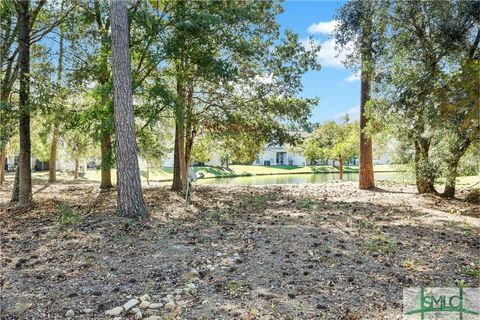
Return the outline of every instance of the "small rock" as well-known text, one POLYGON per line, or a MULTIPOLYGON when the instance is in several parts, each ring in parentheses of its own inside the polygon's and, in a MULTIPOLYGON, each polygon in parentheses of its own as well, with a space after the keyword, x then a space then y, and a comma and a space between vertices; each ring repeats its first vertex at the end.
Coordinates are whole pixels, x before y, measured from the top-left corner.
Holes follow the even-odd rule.
POLYGON ((148 308, 150 306, 150 302, 146 300, 145 300, 141 302, 139 306, 141 308, 148 308))
POLYGON ((122 317, 118 316, 120 317, 114 317, 113 320, 122 320, 122 317))
POLYGON ((139 298, 141 299, 139 300, 144 301, 151 301, 151 297, 147 294, 145 294, 139 298))
POLYGON ((131 299, 123 305, 123 307, 125 310, 126 311, 130 310, 133 307, 139 303, 139 300, 135 299, 131 299))
POLYGON ((124 308, 122 307, 115 307, 115 308, 108 310, 105 312, 105 315, 116 316, 118 316, 122 314, 124 310, 124 308))
POLYGON ((135 313, 134 319, 142 319, 143 317, 142 313, 139 311, 135 313))
POLYGON ((94 309, 85 309, 82 311, 86 314, 90 314, 94 312, 96 310, 94 309))
POLYGON ((159 309, 163 307, 163 304, 161 303, 151 303, 149 306, 150 309, 159 309))
POLYGON ((176 289, 175 288, 175 293, 176 295, 180 295, 182 293, 182 289, 180 288, 176 289))
POLYGON ((133 307, 130 311, 130 313, 135 314, 138 312, 141 312, 140 308, 136 307, 134 309, 133 307))
POLYGON ((156 316, 151 316, 145 319, 148 320, 161 320, 161 318, 162 317, 158 316, 154 315, 156 316))
POLYGON ((167 304, 165 304, 164 308, 167 310, 173 310, 175 307, 175 303, 172 301, 168 302, 167 304))
POLYGON ((66 312, 65 316, 68 317, 73 317, 75 314, 73 310, 71 309, 70 309, 66 312))

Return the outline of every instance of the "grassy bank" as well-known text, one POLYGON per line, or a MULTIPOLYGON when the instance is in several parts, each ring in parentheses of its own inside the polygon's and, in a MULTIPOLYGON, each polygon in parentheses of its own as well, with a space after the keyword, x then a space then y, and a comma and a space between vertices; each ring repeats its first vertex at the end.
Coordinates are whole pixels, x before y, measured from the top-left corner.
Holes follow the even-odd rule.
MULTIPOLYGON (((231 177, 265 175, 304 174, 327 173, 338 173, 339 171, 337 167, 325 165, 319 166, 264 166, 242 165, 231 165, 229 168, 221 167, 197 166, 195 170, 204 174, 205 178, 216 178, 231 177)), ((173 176, 173 167, 164 167, 154 170, 150 170, 148 178, 152 181, 165 181, 172 180, 173 176)), ((101 178, 101 174, 100 170, 87 170, 85 176, 80 180, 92 182, 100 182, 101 178)), ((403 169, 387 165, 379 165, 374 167, 375 172, 391 172, 400 171, 403 169)), ((48 181, 48 171, 33 172, 33 179, 44 181, 48 181)), ((57 179, 64 182, 73 180, 73 176, 68 173, 57 172, 57 179)), ((359 167, 357 166, 344 166, 344 173, 358 173, 359 167)), ((141 170, 141 175, 142 181, 147 181, 147 174, 146 170, 141 170)), ((116 170, 112 168, 112 181, 116 183, 116 170)), ((13 179, 13 173, 7 174, 7 179, 13 179)))
MULTIPOLYGON (((198 172, 202 172, 206 178, 226 178, 246 176, 278 175, 293 174, 307 174, 338 173, 338 168, 326 165, 320 166, 264 166, 242 165, 232 165, 228 168, 199 166, 194 168, 198 172)), ((172 180, 173 174, 173 168, 169 167, 164 167, 160 169, 150 171, 150 180, 155 182, 172 180)), ((459 177, 457 180, 457 186, 465 188, 480 187, 480 176, 469 176, 467 177, 459 177)), ((78 182, 99 183, 101 179, 101 174, 100 170, 88 170, 84 178, 77 180, 78 182)), ((395 172, 404 171, 405 168, 401 166, 381 165, 376 165, 373 170, 378 173, 383 172, 395 172)), ((57 181, 66 183, 74 182, 72 174, 57 172, 57 181)), ((48 171, 42 172, 33 172, 33 179, 42 182, 48 181, 48 171)), ((344 173, 357 173, 359 169, 358 166, 344 166, 344 173)), ((141 178, 144 183, 147 179, 147 174, 145 170, 141 170, 141 178)), ((112 181, 116 184, 116 170, 112 168, 112 181)), ((9 180, 13 180, 15 174, 9 173, 6 178, 9 180)))

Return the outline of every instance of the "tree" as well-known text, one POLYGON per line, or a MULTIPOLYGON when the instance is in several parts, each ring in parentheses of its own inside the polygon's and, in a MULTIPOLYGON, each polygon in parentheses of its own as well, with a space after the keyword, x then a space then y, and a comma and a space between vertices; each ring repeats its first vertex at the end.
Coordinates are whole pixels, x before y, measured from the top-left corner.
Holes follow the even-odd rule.
POLYGON ((280 37, 280 29, 274 18, 283 9, 276 1, 248 2, 227 1, 223 2, 193 1, 189 3, 179 1, 169 13, 168 36, 165 45, 165 57, 169 64, 166 70, 175 77, 173 111, 176 122, 176 129, 174 159, 174 178, 171 190, 183 191, 186 184, 186 169, 191 161, 191 151, 197 134, 202 131, 218 134, 260 132, 268 142, 279 141, 288 137, 286 123, 300 121, 308 116, 311 106, 316 103, 315 99, 294 98, 301 88, 301 76, 309 70, 317 70, 319 66, 314 59, 319 47, 313 46, 308 49, 301 45, 296 34, 286 30, 284 37, 280 37))
POLYGON ((0 31, 1 38, 0 53, 1 82, 0 103, 0 118, 2 123, 0 127, 0 148, 1 152, 0 157, 0 185, 4 180, 4 173, 7 145, 16 132, 16 124, 18 124, 17 111, 11 100, 11 93, 18 76, 18 70, 19 64, 16 63, 16 58, 18 55, 18 50, 15 45, 18 37, 18 29, 17 27, 15 6, 12 1, 2 1, 0 4, 0 22, 1 26, 0 31))
POLYGON ((30 21, 30 1, 18 1, 17 5, 18 9, 18 49, 19 55, 18 59, 19 67, 19 134, 20 138, 19 171, 18 207, 30 207, 32 204, 32 191, 31 168, 31 164, 30 160, 31 156, 30 126, 29 85, 30 87, 30 34, 31 30, 30 21))
POLYGON ((441 173, 440 169, 446 166, 447 178, 447 195, 452 196, 458 161, 468 148, 470 141, 478 131, 478 88, 475 84, 478 79, 478 73, 471 63, 472 57, 477 50, 479 38, 478 29, 479 3, 464 1, 437 2, 410 1, 406 2, 395 2, 391 11, 390 28, 390 38, 381 62, 383 71, 377 86, 383 101, 375 105, 375 110, 371 110, 379 122, 392 127, 401 141, 407 141, 413 146, 415 171, 417 189, 419 193, 436 193, 434 183, 441 173), (444 143, 447 139, 451 142, 447 148, 444 143))
POLYGON ((359 141, 358 137, 359 133, 359 126, 358 122, 339 124, 333 121, 329 121, 317 127, 313 133, 304 141, 304 155, 308 160, 313 161, 320 159, 329 160, 327 159, 337 160, 339 163, 339 168, 340 180, 343 180, 343 165, 344 161, 354 156, 358 155, 358 147, 359 141))
POLYGON ((387 16, 387 12, 389 5, 388 1, 366 0, 355 0, 347 3, 341 7, 337 14, 338 25, 335 31, 335 35, 337 42, 341 47, 351 49, 352 47, 359 48, 350 55, 348 64, 352 65, 359 64, 361 72, 360 124, 360 164, 359 189, 369 189, 375 187, 374 180, 372 145, 372 140, 366 131, 369 120, 365 111, 365 105, 370 100, 371 92, 371 83, 374 76, 376 56, 381 53, 385 35, 387 16))
POLYGON ((78 179, 79 175, 79 169, 80 161, 84 160, 87 156, 92 145, 90 137, 86 134, 78 129, 72 129, 66 132, 63 136, 66 152, 70 159, 74 161, 75 165, 74 170, 74 179, 78 179))
POLYGON ((118 192, 117 199, 117 214, 122 217, 142 218, 148 215, 144 202, 141 185, 137 154, 131 81, 131 72, 129 46, 128 1, 110 0, 111 11, 112 59, 112 70, 113 76, 114 98, 115 130, 116 145, 117 175, 118 192))

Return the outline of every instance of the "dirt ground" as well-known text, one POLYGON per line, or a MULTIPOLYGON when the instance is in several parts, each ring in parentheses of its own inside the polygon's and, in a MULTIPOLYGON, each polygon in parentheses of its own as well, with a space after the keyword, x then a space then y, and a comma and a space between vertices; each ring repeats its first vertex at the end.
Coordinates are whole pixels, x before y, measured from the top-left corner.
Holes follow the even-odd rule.
MULTIPOLYGON (((28 212, 18 211, 8 203, 12 184, 2 186, 0 192, 1 279, 0 319, 64 319, 68 310, 73 310, 73 319, 114 319, 104 311, 122 305, 130 299, 148 294, 156 308, 139 308, 143 318, 160 319, 402 319, 402 288, 419 286, 434 287, 466 286, 479 288, 480 230, 480 207, 462 200, 466 192, 457 194, 460 199, 448 201, 436 196, 418 196, 413 186, 384 183, 372 191, 359 191, 354 183, 329 182, 324 184, 269 186, 195 186, 189 211, 184 211, 182 198, 164 186, 145 189, 145 199, 152 217, 141 222, 115 217, 115 191, 99 193, 97 185, 34 185, 35 208, 28 212)), ((122 313, 122 319, 134 319, 135 314, 122 313)))

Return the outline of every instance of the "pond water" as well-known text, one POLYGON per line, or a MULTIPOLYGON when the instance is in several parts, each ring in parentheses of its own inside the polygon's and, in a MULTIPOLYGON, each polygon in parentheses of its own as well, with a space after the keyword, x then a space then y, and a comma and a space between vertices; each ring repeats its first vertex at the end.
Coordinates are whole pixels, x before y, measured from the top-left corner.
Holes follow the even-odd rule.
MULTIPOLYGON (((195 184, 209 185, 214 184, 248 185, 259 185, 282 184, 295 184, 318 183, 324 183, 333 180, 339 180, 339 173, 320 173, 318 174, 293 174, 279 175, 257 176, 252 176, 228 178, 217 178, 199 179, 195 184)), ((382 173, 375 173, 375 180, 385 180, 399 182, 413 182, 413 177, 411 174, 404 172, 386 172, 382 173)), ((344 173, 344 181, 358 181, 358 173, 344 173)))

